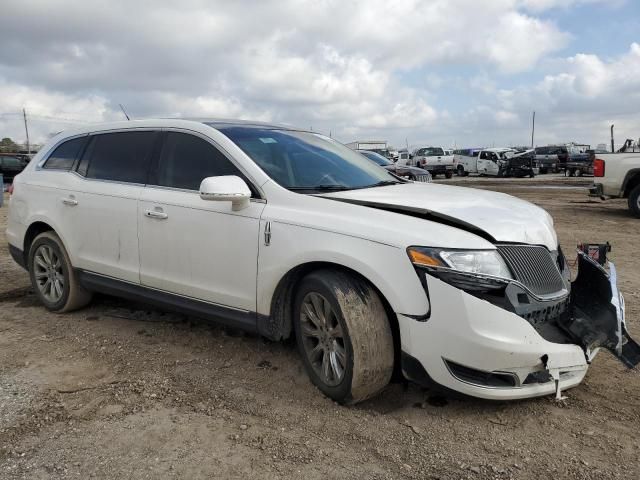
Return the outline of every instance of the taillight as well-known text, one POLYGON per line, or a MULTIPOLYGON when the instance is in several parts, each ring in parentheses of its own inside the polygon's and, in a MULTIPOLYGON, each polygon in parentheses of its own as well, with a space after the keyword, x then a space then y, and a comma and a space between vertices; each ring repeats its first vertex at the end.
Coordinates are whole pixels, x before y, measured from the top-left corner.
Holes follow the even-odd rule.
POLYGON ((594 177, 604 177, 605 175, 605 161, 601 159, 596 158, 593 163, 593 171, 594 177))
POLYGON ((12 195, 14 190, 14 185, 12 184, 14 183, 10 184, 7 190, 8 194, 11 195, 12 195))

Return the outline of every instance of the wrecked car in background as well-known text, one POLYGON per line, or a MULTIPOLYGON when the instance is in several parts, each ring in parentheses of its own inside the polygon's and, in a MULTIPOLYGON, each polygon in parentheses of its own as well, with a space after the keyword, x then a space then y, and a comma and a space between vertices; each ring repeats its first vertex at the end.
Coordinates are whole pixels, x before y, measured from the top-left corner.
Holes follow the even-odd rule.
POLYGON ((383 156, 375 152, 367 150, 355 150, 357 151, 372 161, 389 171, 399 176, 413 181, 426 182, 432 182, 432 175, 426 170, 416 167, 395 163, 383 156))
POLYGON ((87 127, 54 136, 15 180, 9 207, 7 235, 11 256, 29 271, 35 294, 47 309, 60 313, 87 306, 94 291, 141 300, 250 331, 276 341, 294 337, 305 368, 312 382, 327 396, 341 403, 354 403, 372 397, 387 385, 395 371, 422 385, 436 384, 461 393, 489 399, 518 399, 562 392, 581 383, 597 350, 605 348, 630 368, 640 362, 640 347, 626 334, 623 297, 617 292, 614 267, 609 272, 588 256, 581 253, 578 277, 573 284, 549 214, 533 204, 496 192, 401 180, 345 146, 318 133, 281 126, 247 122, 168 120, 131 121, 87 127))

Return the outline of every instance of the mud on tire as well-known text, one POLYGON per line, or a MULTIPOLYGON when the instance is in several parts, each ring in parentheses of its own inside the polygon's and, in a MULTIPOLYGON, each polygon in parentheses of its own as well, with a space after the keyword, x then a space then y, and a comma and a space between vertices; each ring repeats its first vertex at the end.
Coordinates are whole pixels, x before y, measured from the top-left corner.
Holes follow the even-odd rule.
MULTIPOLYGON (((353 404, 374 396, 388 384, 391 378, 394 362, 394 351, 392 333, 384 306, 376 291, 363 280, 344 272, 333 270, 320 270, 310 274, 302 280, 296 293, 294 304, 294 319, 297 345, 306 370, 313 383, 327 396, 340 403, 353 404), (337 353, 341 346, 344 350, 344 366, 342 378, 330 377, 328 381, 322 370, 325 350, 316 359, 312 353, 323 341, 325 346, 335 340, 337 353), (326 312, 329 307, 335 314, 328 314, 329 331, 339 331, 342 335, 341 341, 325 334, 323 339, 314 336, 315 322, 310 319, 315 316, 309 311, 321 310, 326 312), (324 304, 318 298, 323 299, 328 303, 324 304)), ((321 329, 316 329, 315 335, 322 336, 321 329)), ((334 358, 340 364, 339 355, 334 358)), ((332 352, 329 344, 329 359, 332 352)))
POLYGON ((67 253, 59 237, 52 230, 40 234, 35 238, 29 249, 28 264, 30 279, 34 290, 39 299, 48 310, 61 313, 78 309, 85 306, 90 302, 92 294, 80 285, 67 253), (58 282, 58 288, 52 290, 45 286, 48 279, 51 285, 52 278, 58 282))

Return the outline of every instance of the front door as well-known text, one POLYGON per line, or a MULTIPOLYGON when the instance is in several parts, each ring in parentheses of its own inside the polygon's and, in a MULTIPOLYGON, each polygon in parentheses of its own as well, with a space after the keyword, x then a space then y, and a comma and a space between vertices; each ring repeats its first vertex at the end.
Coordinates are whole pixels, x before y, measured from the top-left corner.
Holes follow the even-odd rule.
POLYGON ((141 265, 140 269, 141 283, 149 287, 239 310, 254 312, 256 307, 256 290, 259 220, 265 203, 257 198, 252 200, 247 208, 233 212, 231 202, 204 200, 199 196, 199 187, 202 180, 209 176, 237 175, 246 180, 238 168, 209 140, 191 133, 176 131, 165 132, 162 150, 150 176, 149 183, 142 193, 138 211, 140 251, 141 265))

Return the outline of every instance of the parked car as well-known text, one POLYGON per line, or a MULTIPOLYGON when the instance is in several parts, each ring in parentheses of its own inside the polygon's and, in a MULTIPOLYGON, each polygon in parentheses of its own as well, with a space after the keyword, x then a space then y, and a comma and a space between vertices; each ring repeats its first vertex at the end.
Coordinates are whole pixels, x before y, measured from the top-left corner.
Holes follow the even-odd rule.
POLYGON ((614 153, 598 154, 593 163, 593 172, 595 179, 594 184, 590 191, 591 196, 599 197, 603 200, 614 198, 624 198, 628 199, 628 206, 631 213, 640 219, 640 153, 636 152, 620 152, 614 153))
POLYGON ((557 173, 560 171, 561 167, 567 160, 569 156, 569 150, 567 146, 563 145, 550 145, 552 146, 536 147, 535 150, 536 155, 535 159, 537 168, 538 166, 540 174, 545 174, 549 172, 557 173))
POLYGON ((398 156, 395 162, 399 165, 408 165, 410 158, 410 153, 405 149, 403 149, 398 151, 398 156))
POLYGON ((375 152, 366 150, 356 150, 360 153, 377 164, 391 172, 399 176, 413 181, 426 182, 431 182, 432 180, 431 174, 427 171, 423 169, 406 165, 399 165, 391 161, 385 157, 375 152))
POLYGON ((511 148, 489 148, 487 149, 469 149, 457 150, 455 156, 456 170, 459 176, 464 176, 474 174, 503 177, 516 176, 514 177, 535 176, 535 170, 533 166, 533 150, 519 152, 511 148))
POLYGON ((430 172, 434 178, 439 174, 444 174, 446 178, 450 178, 453 176, 454 168, 453 155, 447 155, 442 147, 424 147, 414 150, 412 157, 412 165, 422 168, 430 172))
POLYGON ((7 236, 12 257, 28 270, 36 297, 49 311, 66 312, 88 305, 94 291, 141 300, 257 333, 274 341, 294 337, 311 382, 337 402, 354 403, 373 396, 387 385, 394 372, 422 385, 438 384, 461 393, 491 399, 516 399, 556 393, 581 383, 598 349, 607 349, 630 367, 640 362, 640 348, 627 334, 614 278, 585 255, 580 255, 577 279, 573 282, 549 214, 537 206, 502 193, 402 180, 340 143, 314 132, 260 123, 172 120, 131 121, 89 126, 53 137, 18 177, 9 201, 7 236))
POLYGON ((466 167, 467 163, 473 161, 470 159, 476 158, 483 149, 484 148, 466 148, 462 149, 458 149, 453 151, 454 159, 454 169, 458 176, 467 176, 469 173, 469 167, 466 167))
POLYGON ((16 175, 20 173, 26 166, 29 161, 16 155, 0 155, 0 173, 3 177, 5 183, 10 183, 16 175))

